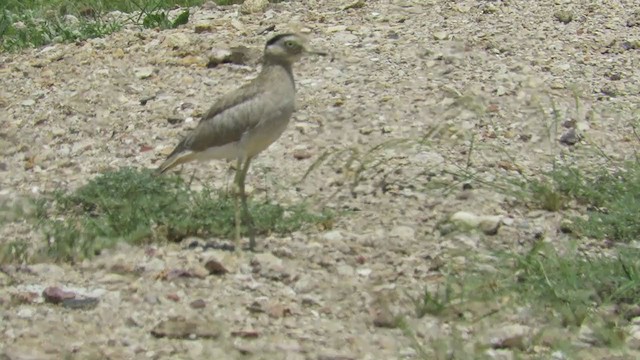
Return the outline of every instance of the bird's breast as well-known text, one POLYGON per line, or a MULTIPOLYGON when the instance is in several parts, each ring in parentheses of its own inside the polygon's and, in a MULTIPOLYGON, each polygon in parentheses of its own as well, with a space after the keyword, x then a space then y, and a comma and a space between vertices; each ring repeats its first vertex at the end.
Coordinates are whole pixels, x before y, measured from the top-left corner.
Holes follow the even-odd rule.
POLYGON ((253 156, 267 148, 280 137, 285 130, 295 109, 295 102, 292 96, 286 99, 271 99, 270 104, 264 108, 264 112, 260 114, 261 119, 257 126, 247 131, 243 136, 241 142, 243 143, 248 155, 253 156))

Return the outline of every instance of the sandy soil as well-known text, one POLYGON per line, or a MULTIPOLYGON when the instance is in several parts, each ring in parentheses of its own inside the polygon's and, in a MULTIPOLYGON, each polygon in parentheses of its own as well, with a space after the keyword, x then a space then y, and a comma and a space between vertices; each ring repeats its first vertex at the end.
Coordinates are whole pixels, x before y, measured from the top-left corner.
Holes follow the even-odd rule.
MULTIPOLYGON (((277 32, 293 30, 307 34, 315 47, 331 51, 333 59, 306 59, 295 67, 299 107, 285 135, 255 161, 249 180, 254 196, 268 195, 283 204, 307 200, 316 205, 355 211, 339 219, 332 230, 310 229, 287 236, 258 239, 263 252, 242 256, 178 244, 141 248, 123 246, 80 264, 37 264, 5 267, 0 274, 0 351, 6 359, 418 359, 410 338, 392 324, 394 317, 403 314, 432 359, 444 343, 461 352, 454 358, 572 358, 534 336, 549 326, 527 308, 496 308, 495 315, 483 317, 489 309, 469 307, 470 318, 413 317, 410 297, 443 283, 448 274, 471 269, 496 270, 494 250, 520 251, 541 234, 553 243, 565 244, 568 236, 557 230, 563 214, 529 209, 524 202, 497 189, 500 179, 522 176, 535 177, 554 163, 599 166, 606 163, 596 148, 619 160, 632 157, 637 141, 629 130, 637 119, 640 100, 639 5, 636 1, 602 0, 578 5, 571 1, 503 1, 369 0, 360 8, 344 10, 347 1, 285 1, 253 14, 239 14, 238 6, 194 8, 190 24, 176 30, 156 31, 130 27, 114 35, 77 44, 58 44, 17 54, 0 54, 0 195, 7 202, 59 188, 74 188, 103 171, 125 166, 155 167, 218 96, 257 75, 258 64, 205 66, 211 50, 243 45, 259 51, 270 34, 258 35, 261 30, 274 24, 277 32), (498 217, 501 227, 496 234, 442 232, 438 226, 457 210, 498 217), (45 304, 40 294, 49 285, 100 299, 94 309, 73 309, 45 304), (356 185, 351 187, 355 168, 344 169, 345 157, 332 157, 300 184, 295 184, 326 150, 352 149, 367 167, 356 185), (367 152, 384 141, 424 138, 426 142, 384 147, 367 158, 367 152), (223 276, 209 275, 203 264, 214 258, 231 271, 223 276), (579 137, 574 145, 563 145, 559 139, 571 128, 579 137), (171 276, 174 269, 190 270, 192 277, 171 276), (495 342, 516 337, 501 349, 493 349, 495 342), (196 34, 198 23, 211 30, 196 34), (465 171, 474 174, 472 180, 461 179, 465 171), (16 305, 15 296, 28 298, 16 305)), ((590 344, 581 334, 552 329, 585 349, 576 359, 639 359, 640 340, 616 351, 590 344)), ((196 169, 195 185, 226 186, 229 176, 225 162, 212 162, 196 169)), ((1 241, 43 241, 27 222, 15 221, 3 225, 1 241)), ((197 167, 188 165, 186 175, 197 167)))

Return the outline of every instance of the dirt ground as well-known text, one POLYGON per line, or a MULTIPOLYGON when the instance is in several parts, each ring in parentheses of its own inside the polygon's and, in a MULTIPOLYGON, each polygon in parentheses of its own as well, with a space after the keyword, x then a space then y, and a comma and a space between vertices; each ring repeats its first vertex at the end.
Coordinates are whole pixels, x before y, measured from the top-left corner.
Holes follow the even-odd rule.
MULTIPOLYGON (((504 177, 539 174, 555 163, 600 166, 604 161, 595 148, 619 160, 632 156, 637 142, 630 131, 640 103, 640 3, 625 0, 575 1, 404 0, 366 1, 362 7, 344 10, 349 1, 285 1, 253 14, 239 14, 239 6, 193 8, 190 24, 175 30, 158 31, 129 27, 108 37, 75 44, 58 44, 15 54, 0 54, 0 196, 8 202, 59 188, 73 189, 101 172, 126 166, 154 168, 217 97, 258 74, 259 64, 205 66, 211 50, 243 45, 258 51, 274 33, 292 30, 307 34, 313 47, 331 52, 332 59, 308 58, 295 66, 298 110, 285 134, 255 161, 248 179, 255 197, 264 195, 283 203, 306 202, 349 212, 329 230, 309 229, 286 236, 260 238, 261 253, 240 255, 186 245, 208 239, 191 239, 179 244, 141 248, 122 246, 79 264, 37 264, 5 267, 0 274, 0 353, 7 359, 419 359, 411 340, 391 319, 403 314, 430 358, 437 358, 439 344, 462 348, 469 358, 640 359, 640 339, 617 351, 597 347, 578 336, 557 331, 583 349, 576 357, 546 347, 543 340, 531 346, 507 345, 493 350, 494 339, 520 333, 527 344, 546 326, 528 308, 498 309, 496 314, 473 321, 414 316, 410 296, 416 296, 427 286, 439 286, 448 273, 462 269, 499 267, 492 254, 496 250, 520 251, 541 234, 552 243, 563 244, 569 236, 557 230, 563 214, 534 210, 492 185, 504 177), (362 160, 375 145, 395 139, 417 139, 427 137, 424 145, 388 146, 374 153, 357 186, 350 186, 351 172, 343 170, 344 158, 332 158, 296 185, 309 167, 327 150, 353 149, 362 160), (496 235, 442 233, 437 226, 458 210, 499 217, 502 225, 496 235), (73 309, 46 304, 40 295, 49 285, 100 299, 94 309, 73 309), (231 271, 224 276, 208 275, 204 263, 214 258, 231 271), (572 146, 558 141, 572 128, 578 134, 572 146), (465 191, 459 175, 467 169, 475 174, 465 191), (10 298, 17 294, 36 297, 17 306, 10 298), (198 277, 171 276, 174 269, 188 269, 198 277), (276 32, 258 34, 272 24, 276 32), (207 31, 196 33, 195 25, 203 25, 207 31), (488 348, 474 352, 478 343, 488 348)), ((230 178, 226 162, 213 162, 197 167, 194 186, 225 187, 230 178)), ((0 241, 43 241, 28 223, 17 221, 3 225, 0 241)), ((197 166, 187 165, 184 172, 188 177, 197 166)))

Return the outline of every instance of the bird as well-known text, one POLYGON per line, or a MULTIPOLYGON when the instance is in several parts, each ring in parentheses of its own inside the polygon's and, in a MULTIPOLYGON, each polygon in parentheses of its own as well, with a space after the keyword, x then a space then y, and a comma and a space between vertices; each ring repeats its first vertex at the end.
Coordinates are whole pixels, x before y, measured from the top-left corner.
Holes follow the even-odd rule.
POLYGON ((253 250, 256 244, 253 219, 249 212, 246 200, 245 181, 251 161, 280 137, 285 130, 295 110, 295 98, 296 88, 292 69, 292 65, 306 55, 314 55, 327 56, 326 52, 313 50, 308 47, 306 38, 297 33, 280 33, 270 38, 264 47, 261 71, 254 80, 220 97, 201 118, 197 126, 184 137, 156 170, 156 174, 160 175, 181 164, 194 161, 205 161, 216 159, 237 160, 234 182, 235 238, 237 251, 241 249, 241 225, 244 221, 249 231, 249 249, 253 250))

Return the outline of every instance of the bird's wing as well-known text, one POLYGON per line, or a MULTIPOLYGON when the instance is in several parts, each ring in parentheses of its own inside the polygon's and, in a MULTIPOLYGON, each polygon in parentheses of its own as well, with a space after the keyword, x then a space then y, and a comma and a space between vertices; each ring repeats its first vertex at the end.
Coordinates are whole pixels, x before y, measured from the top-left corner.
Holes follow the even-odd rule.
POLYGON ((256 83, 252 82, 223 96, 204 114, 199 123, 176 147, 163 163, 157 171, 162 173, 177 165, 191 160, 195 153, 207 150, 209 148, 221 146, 240 140, 244 132, 258 124, 263 110, 258 103, 263 91, 256 83))

